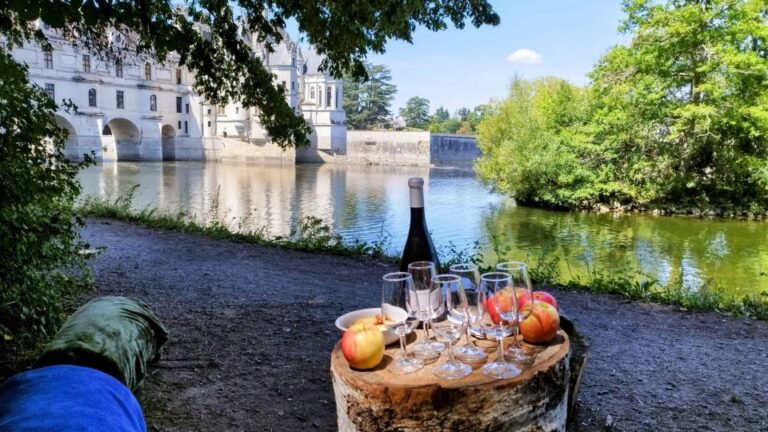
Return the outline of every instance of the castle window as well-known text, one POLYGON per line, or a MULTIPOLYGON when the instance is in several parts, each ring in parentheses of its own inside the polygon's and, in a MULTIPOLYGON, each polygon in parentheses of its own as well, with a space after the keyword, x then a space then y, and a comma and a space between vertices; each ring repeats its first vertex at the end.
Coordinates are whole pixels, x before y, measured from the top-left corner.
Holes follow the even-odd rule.
POLYGON ((45 86, 45 91, 47 94, 50 99, 55 100, 55 89, 54 84, 50 83, 46 83, 45 86))
POLYGON ((177 113, 181 113, 182 111, 182 97, 176 97, 176 111, 177 113))
POLYGON ((310 99, 313 100, 315 99, 315 88, 316 87, 312 86, 310 88, 310 99))
POLYGON ((123 77, 123 65, 121 60, 117 60, 115 64, 115 71, 116 77, 121 78, 123 77))
POLYGON ((189 103, 186 103, 185 106, 185 113, 189 114, 190 107, 189 103))
POLYGON ((182 127, 182 123, 179 119, 178 124, 178 128, 180 131, 182 127))
POLYGON ((218 107, 217 105, 217 115, 220 116, 226 116, 226 113, 225 106, 223 106, 219 105, 218 107))
POLYGON ((157 111, 157 99, 156 95, 151 95, 150 98, 150 111, 157 111))
POLYGON ((124 91, 118 90, 116 92, 116 108, 120 109, 124 109, 124 91))
POLYGON ((335 106, 337 109, 340 105, 339 101, 340 97, 340 88, 337 88, 336 91, 335 106))
POLYGON ((184 132, 187 136, 189 134, 188 127, 188 123, 185 119, 184 124, 184 132))
POLYGON ((235 110, 236 110, 236 114, 239 114, 239 107, 236 107, 235 110))
POLYGON ((330 86, 328 86, 326 92, 326 107, 330 107, 331 106, 332 96, 332 90, 330 86))
POLYGON ((53 56, 51 51, 45 51, 44 54, 44 58, 45 68, 49 69, 53 69, 53 56))
POLYGON ((176 83, 178 84, 182 84, 182 73, 181 69, 176 69, 176 83))
POLYGON ((92 72, 91 71, 91 62, 90 55, 84 54, 82 57, 83 68, 83 72, 88 73, 92 72))
POLYGON ((88 102, 90 107, 95 107, 97 106, 96 95, 96 89, 92 88, 88 90, 88 102))
POLYGON ((144 67, 145 77, 146 80, 151 80, 152 78, 151 66, 149 62, 146 62, 144 67))

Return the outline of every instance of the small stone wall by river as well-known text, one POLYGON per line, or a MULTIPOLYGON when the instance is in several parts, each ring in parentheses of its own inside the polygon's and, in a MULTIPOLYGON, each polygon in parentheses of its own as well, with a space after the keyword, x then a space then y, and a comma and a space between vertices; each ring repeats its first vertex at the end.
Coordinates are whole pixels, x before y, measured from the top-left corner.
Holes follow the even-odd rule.
POLYGON ((336 155, 333 161, 351 163, 360 163, 390 165, 413 165, 417 166, 440 165, 450 165, 471 166, 480 153, 474 136, 443 134, 435 134, 428 132, 383 131, 348 131, 346 153, 342 155, 336 155))

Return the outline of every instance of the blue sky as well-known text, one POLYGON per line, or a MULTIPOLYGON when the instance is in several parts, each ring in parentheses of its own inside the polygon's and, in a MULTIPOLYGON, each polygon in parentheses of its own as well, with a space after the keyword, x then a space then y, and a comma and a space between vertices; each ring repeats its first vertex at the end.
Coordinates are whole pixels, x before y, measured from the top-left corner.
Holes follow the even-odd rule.
MULTIPOLYGON (((504 99, 510 80, 516 74, 527 79, 550 75, 561 77, 578 84, 588 83, 586 75, 603 54, 612 46, 628 39, 617 30, 623 16, 620 0, 489 0, 502 20, 497 27, 484 26, 478 29, 469 24, 462 30, 453 28, 440 32, 432 32, 419 27, 414 34, 412 44, 401 41, 389 41, 385 54, 368 56, 371 63, 388 65, 398 91, 391 110, 396 114, 410 97, 419 96, 429 99, 431 113, 441 105, 452 112, 462 107, 472 108, 493 99, 504 99)), ((288 29, 296 41, 297 32, 295 22, 289 22, 288 29)))
POLYGON ((472 108, 493 98, 500 99, 505 96, 511 77, 515 74, 528 78, 550 75, 562 77, 579 84, 587 83, 586 74, 609 47, 627 39, 617 31, 622 15, 620 0, 490 0, 501 19, 499 26, 475 28, 469 25, 462 30, 453 28, 437 33, 421 28, 416 31, 411 44, 400 41, 389 41, 385 54, 368 57, 373 63, 387 65, 392 71, 393 83, 399 88, 392 108, 395 113, 412 96, 426 97, 431 103, 431 111, 442 105, 452 112, 463 106, 472 108), (529 50, 534 53, 523 51, 509 61, 507 57, 519 50, 529 50), (541 58, 535 63, 537 53, 541 58))

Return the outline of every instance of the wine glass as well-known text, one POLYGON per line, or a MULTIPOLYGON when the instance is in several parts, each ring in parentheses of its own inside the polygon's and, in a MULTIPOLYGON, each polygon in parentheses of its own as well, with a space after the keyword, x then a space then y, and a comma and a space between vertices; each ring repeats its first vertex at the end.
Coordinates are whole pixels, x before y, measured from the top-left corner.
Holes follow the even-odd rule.
POLYGON ((432 371, 435 376, 445 379, 458 379, 469 375, 472 371, 471 367, 454 359, 453 345, 460 340, 461 336, 465 333, 468 324, 467 309, 467 301, 461 285, 461 278, 456 275, 448 275, 439 275, 432 278, 432 283, 435 290, 441 293, 441 302, 446 313, 437 316, 433 324, 434 333, 437 339, 443 341, 448 345, 449 361, 440 365, 432 371))
POLYGON ((529 362, 533 360, 533 356, 522 349, 519 340, 519 323, 528 317, 532 309, 534 300, 532 292, 532 287, 527 270, 527 266, 524 262, 510 261, 497 264, 496 269, 501 272, 509 273, 511 277, 511 289, 516 299, 526 298, 531 306, 523 309, 519 303, 517 306, 517 315, 514 321, 511 322, 514 332, 514 339, 512 344, 506 352, 507 358, 517 362, 524 363, 529 362))
POLYGON ((486 330, 486 333, 494 337, 498 342, 498 354, 496 360, 483 366, 482 371, 485 375, 499 379, 508 379, 520 375, 521 370, 511 363, 506 362, 504 357, 503 340, 506 335, 504 329, 504 321, 512 322, 516 317, 516 302, 514 293, 511 289, 511 276, 507 273, 497 272, 482 274, 480 287, 486 297, 486 303, 489 315, 493 313, 497 314, 499 318, 497 327, 486 330))
POLYGON ((468 322, 466 333, 466 344, 456 349, 455 356, 463 361, 473 363, 482 361, 486 359, 487 355, 485 351, 471 343, 471 334, 473 333, 479 337, 484 337, 484 332, 481 323, 484 307, 484 298, 482 290, 479 289, 480 275, 477 265, 469 263, 451 265, 449 273, 459 276, 462 288, 465 294, 467 302, 466 315, 468 322))
POLYGON ((442 312, 440 292, 432 285, 432 278, 436 276, 436 269, 434 263, 427 261, 418 261, 408 264, 408 273, 412 276, 414 284, 415 295, 418 300, 418 318, 422 321, 425 333, 425 338, 413 345, 412 350, 416 356, 427 359, 436 359, 445 348, 444 344, 432 340, 430 334, 430 328, 431 320, 442 312))
POLYGON ((395 374, 406 374, 415 372, 424 366, 424 360, 410 357, 406 349, 405 336, 413 331, 418 322, 416 315, 417 310, 411 306, 418 301, 413 294, 413 279, 409 273, 401 272, 395 272, 383 275, 381 313, 382 319, 388 330, 399 336, 402 354, 391 366, 390 371, 395 374))

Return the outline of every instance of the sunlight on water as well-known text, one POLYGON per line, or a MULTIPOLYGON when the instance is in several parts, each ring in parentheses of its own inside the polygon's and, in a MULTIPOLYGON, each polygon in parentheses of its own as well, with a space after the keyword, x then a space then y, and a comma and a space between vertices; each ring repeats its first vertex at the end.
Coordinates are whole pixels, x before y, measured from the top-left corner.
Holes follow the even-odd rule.
POLYGON ((428 226, 438 249, 451 242, 460 248, 467 248, 477 239, 485 246, 490 260, 496 259, 490 252, 491 237, 501 239, 510 249, 508 258, 534 260, 539 256, 561 256, 560 271, 564 279, 582 276, 590 269, 612 270, 635 269, 651 275, 664 284, 681 278, 688 289, 697 290, 708 279, 714 279, 735 295, 758 292, 768 289, 768 223, 762 222, 661 217, 646 215, 606 215, 558 212, 518 207, 510 200, 489 191, 469 171, 440 168, 366 166, 224 164, 195 162, 107 163, 84 170, 80 175, 85 195, 96 195, 113 199, 128 192, 135 184, 139 185, 133 205, 135 209, 154 208, 170 212, 182 211, 201 222, 213 217, 230 223, 233 228, 264 229, 271 235, 286 235, 297 220, 307 216, 319 216, 347 240, 377 241, 390 236, 389 251, 399 255, 409 226, 408 177, 424 176, 428 226))

